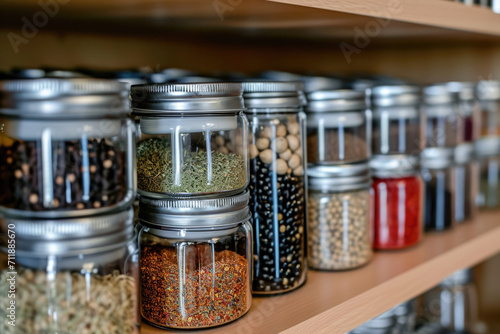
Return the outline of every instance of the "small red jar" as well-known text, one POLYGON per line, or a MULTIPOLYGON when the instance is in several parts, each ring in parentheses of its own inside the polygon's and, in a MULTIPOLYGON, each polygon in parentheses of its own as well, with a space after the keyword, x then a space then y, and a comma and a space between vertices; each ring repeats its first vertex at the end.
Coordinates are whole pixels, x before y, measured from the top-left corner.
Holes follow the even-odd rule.
POLYGON ((375 157, 372 162, 373 178, 372 188, 374 197, 373 217, 373 248, 378 249, 400 249, 415 245, 421 239, 423 222, 423 183, 417 169, 418 159, 413 156, 383 156, 375 157))

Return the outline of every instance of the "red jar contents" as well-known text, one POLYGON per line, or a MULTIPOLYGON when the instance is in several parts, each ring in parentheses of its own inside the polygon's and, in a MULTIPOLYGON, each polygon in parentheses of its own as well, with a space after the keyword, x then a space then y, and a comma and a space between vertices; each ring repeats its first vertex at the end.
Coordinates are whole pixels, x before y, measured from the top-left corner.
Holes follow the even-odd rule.
POLYGON ((422 214, 423 202, 422 197, 423 185, 419 176, 408 176, 410 177, 392 178, 373 178, 372 188, 374 193, 374 218, 373 241, 373 247, 377 249, 396 249, 408 247, 417 243, 420 239, 422 232, 422 214))

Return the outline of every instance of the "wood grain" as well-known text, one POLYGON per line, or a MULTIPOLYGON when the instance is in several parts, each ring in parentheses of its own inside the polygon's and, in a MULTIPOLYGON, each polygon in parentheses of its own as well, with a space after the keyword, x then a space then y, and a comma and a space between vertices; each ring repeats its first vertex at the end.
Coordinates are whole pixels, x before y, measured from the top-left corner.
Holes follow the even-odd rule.
MULTIPOLYGON (((500 212, 483 212, 472 222, 457 226, 447 232, 427 234, 422 242, 415 247, 406 250, 393 252, 378 252, 371 263, 361 269, 343 272, 324 272, 310 271, 305 286, 293 292, 278 297, 266 298, 255 298, 252 308, 248 314, 238 321, 222 327, 204 331, 204 333, 259 334, 263 333, 270 334, 274 333, 295 334, 326 333, 330 334, 345 333, 397 304, 414 297, 427 290, 455 271, 478 263, 500 252, 500 212)), ((143 324, 141 334, 160 334, 161 330, 143 324)))

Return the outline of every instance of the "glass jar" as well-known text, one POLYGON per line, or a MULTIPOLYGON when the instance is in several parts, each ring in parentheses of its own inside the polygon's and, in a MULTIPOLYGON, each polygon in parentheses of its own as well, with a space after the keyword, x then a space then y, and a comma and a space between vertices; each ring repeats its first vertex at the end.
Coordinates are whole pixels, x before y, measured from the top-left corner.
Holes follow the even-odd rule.
POLYGON ((369 93, 371 98, 371 105, 373 116, 372 151, 373 155, 380 154, 418 154, 423 146, 421 131, 420 94, 420 90, 418 87, 405 85, 393 85, 391 86, 380 86, 372 88, 369 93))
POLYGON ((475 332, 474 328, 477 320, 478 312, 478 305, 476 288, 472 280, 472 269, 464 269, 456 272, 444 280, 436 287, 430 290, 424 294, 423 299, 424 304, 423 315, 426 322, 433 324, 437 324, 441 327, 457 333, 466 334, 475 332))
POLYGON ((346 334, 391 334, 400 333, 397 330, 398 325, 397 321, 398 321, 394 308, 391 309, 364 323, 346 334))
POLYGON ((455 194, 454 217, 454 221, 458 222, 462 222, 470 220, 475 216, 476 210, 476 200, 478 192, 478 182, 477 178, 478 172, 478 166, 474 156, 474 144, 470 143, 464 143, 459 145, 455 149, 455 194))
POLYGON ((477 86, 477 97, 479 101, 481 117, 481 128, 480 137, 495 136, 500 136, 500 81, 487 80, 489 81, 480 81, 477 86))
POLYGON ((0 224, 2 235, 0 239, 1 250, 10 261, 2 259, 1 264, 0 297, 0 315, 4 318, 0 323, 0 332, 5 334, 26 333, 139 333, 137 274, 136 246, 132 223, 133 214, 132 209, 107 215, 82 218, 70 218, 49 220, 4 218, 0 224), (7 298, 12 285, 16 288, 11 297, 7 298), (14 318, 9 308, 15 304, 14 318), (6 320, 14 321, 15 327, 8 324, 6 320))
POLYGON ((419 173, 419 157, 400 155, 380 155, 374 157, 371 162, 373 177, 372 189, 374 196, 373 248, 378 249, 399 249, 412 246, 419 242, 422 236, 423 228, 423 183, 419 173))
POLYGON ((370 209, 371 200, 370 193, 370 185, 371 181, 368 163, 362 163, 337 166, 308 166, 308 186, 309 190, 308 203, 308 228, 307 232, 308 242, 308 264, 310 268, 321 270, 343 270, 357 268, 369 262, 373 254, 370 237, 371 214, 370 209))
POLYGON ((479 185, 479 189, 476 201, 477 206, 481 208, 487 208, 492 209, 500 207, 500 137, 489 136, 487 137, 481 138, 475 142, 475 151, 478 163, 479 175, 478 173, 479 185))
POLYGON ((433 230, 440 231, 451 227, 454 223, 455 189, 455 171, 453 158, 455 150, 447 148, 427 148, 422 152, 421 161, 421 171, 424 182, 425 205, 424 206, 424 225, 426 230, 433 230))
POLYGON ((301 109, 301 99, 294 82, 244 82, 243 87, 245 103, 251 131, 250 158, 250 208, 252 215, 252 224, 254 232, 254 269, 253 294, 275 294, 290 291, 302 285, 306 280, 305 233, 306 211, 305 156, 304 139, 305 116, 301 109))
POLYGON ((425 87, 423 91, 423 108, 426 117, 425 136, 425 148, 436 147, 454 147, 464 141, 464 133, 462 130, 462 123, 463 119, 459 116, 458 93, 451 92, 445 84, 438 84, 425 87))
POLYGON ((142 227, 139 233, 139 255, 141 304, 140 308, 143 319, 156 327, 182 329, 212 327, 228 323, 241 317, 250 309, 252 301, 251 289, 252 269, 252 231, 248 206, 249 194, 247 191, 233 197, 173 199, 153 199, 141 197, 140 202, 139 223, 142 227))
POLYGON ((480 131, 480 113, 479 106, 476 100, 475 95, 476 84, 472 82, 449 82, 445 84, 450 91, 458 94, 459 102, 459 116, 462 120, 461 123, 462 127, 457 131, 461 131, 464 142, 472 142, 476 140, 480 131))
POLYGON ((365 161, 370 157, 370 148, 369 137, 371 125, 370 119, 365 103, 365 93, 349 90, 338 90, 334 91, 316 91, 308 95, 307 118, 307 163, 326 164, 341 164, 365 161))
POLYGON ((11 80, 0 83, 0 122, 2 130, 0 134, 0 209, 8 215, 31 217, 36 211, 37 217, 52 218, 103 214, 112 209, 123 209, 131 203, 135 194, 134 168, 135 128, 132 122, 126 118, 128 110, 126 85, 112 80, 84 79, 33 79, 29 80, 11 80))
POLYGON ((138 192, 149 197, 222 194, 234 194, 242 191, 248 184, 248 152, 247 121, 243 111, 241 83, 186 83, 184 84, 153 84, 132 86, 131 91, 133 114, 140 117, 141 140, 137 143, 137 172, 138 192))

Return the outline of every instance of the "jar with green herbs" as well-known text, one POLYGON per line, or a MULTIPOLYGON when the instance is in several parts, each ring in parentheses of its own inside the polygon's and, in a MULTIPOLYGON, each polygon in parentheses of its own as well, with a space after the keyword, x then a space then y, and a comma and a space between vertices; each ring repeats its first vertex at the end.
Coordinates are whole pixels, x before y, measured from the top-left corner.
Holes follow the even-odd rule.
POLYGON ((135 127, 131 121, 127 119, 128 105, 126 85, 112 80, 80 79, 46 79, 8 80, 0 83, 0 175, 0 209, 7 215, 30 217, 56 218, 97 215, 114 210, 122 210, 130 204, 135 195, 134 169, 135 127))
POLYGON ((252 231, 248 207, 249 193, 245 192, 238 195, 226 197, 187 199, 154 199, 141 197, 139 219, 139 256, 141 301, 140 308, 143 319, 152 325, 161 328, 186 329, 207 328, 222 325, 233 321, 244 315, 250 308, 252 301, 251 289, 252 269, 252 231))
POLYGON ((0 299, 0 332, 6 334, 31 333, 84 333, 139 334, 137 274, 137 254, 132 222, 133 214, 131 209, 117 213, 89 218, 73 218, 48 220, 3 218, 0 223, 1 234, 0 291, 2 295, 0 299))
POLYGON ((371 218, 370 207, 371 200, 370 193, 370 187, 371 181, 368 163, 361 163, 357 164, 347 164, 339 166, 308 166, 308 185, 309 189, 308 204, 308 264, 310 268, 321 270, 343 270, 356 268, 369 262, 373 256, 370 231, 371 218))
POLYGON ((140 140, 137 145, 137 180, 139 194, 152 197, 223 194, 235 194, 245 189, 248 183, 248 148, 247 121, 243 111, 241 83, 185 83, 183 84, 152 84, 131 86, 131 93, 133 114, 139 118, 140 140))
POLYGON ((307 117, 307 162, 318 164, 342 164, 365 161, 370 157, 370 148, 371 114, 366 108, 365 93, 351 90, 334 90, 330 91, 316 91, 308 94, 307 117))
POLYGON ((305 236, 306 207, 305 158, 305 115, 302 110, 303 96, 299 90, 301 86, 294 82, 244 82, 243 86, 245 103, 251 131, 250 156, 250 209, 252 213, 252 224, 254 231, 254 269, 253 294, 277 294, 287 292, 302 286, 306 279, 305 236))

